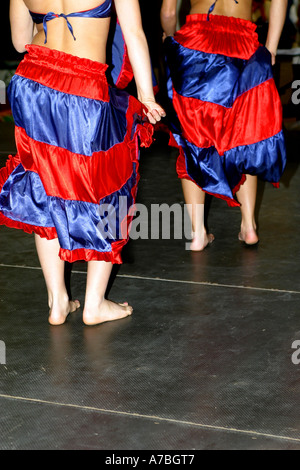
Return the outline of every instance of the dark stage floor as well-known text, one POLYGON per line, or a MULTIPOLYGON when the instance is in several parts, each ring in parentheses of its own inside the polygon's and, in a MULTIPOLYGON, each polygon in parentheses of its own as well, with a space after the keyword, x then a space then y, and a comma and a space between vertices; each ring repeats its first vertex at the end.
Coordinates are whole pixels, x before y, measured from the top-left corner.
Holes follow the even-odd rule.
MULTIPOLYGON (((246 248, 237 240, 240 218, 239 209, 230 209, 224 201, 212 199, 209 209, 209 227, 216 237, 215 243, 201 254, 185 250, 185 240, 131 240, 125 251, 125 263, 117 272, 109 294, 114 301, 126 300, 135 307, 131 318, 94 327, 84 327, 79 309, 62 327, 51 327, 46 320, 48 315, 46 292, 32 237, 18 230, 0 228, 0 339, 6 350, 6 364, 0 365, 0 449, 91 449, 118 450, 269 449, 300 449, 300 366, 296 364, 298 357, 294 342, 300 339, 300 264, 300 178, 299 159, 300 133, 287 131, 289 162, 279 190, 268 184, 260 184, 258 200, 260 245, 253 249, 246 248)), ((175 173, 176 152, 167 148, 165 139, 159 134, 156 143, 148 150, 142 151, 139 202, 144 204, 183 203, 180 185, 175 173)), ((75 263, 72 273, 72 289, 76 298, 84 300, 86 264, 75 263)), ((2 123, 0 127, 2 167, 8 154, 14 152, 12 124, 2 123)))

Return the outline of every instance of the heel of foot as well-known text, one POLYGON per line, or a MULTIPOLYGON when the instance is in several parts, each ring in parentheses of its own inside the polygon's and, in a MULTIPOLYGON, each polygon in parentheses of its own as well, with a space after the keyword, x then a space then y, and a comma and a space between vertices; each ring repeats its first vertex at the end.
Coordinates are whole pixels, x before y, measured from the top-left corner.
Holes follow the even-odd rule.
POLYGON ((243 234, 241 231, 238 236, 239 241, 243 242, 244 243, 248 246, 250 246, 257 245, 259 241, 259 238, 255 230, 253 230, 243 234))
POLYGON ((210 245, 212 244, 215 238, 213 234, 207 234, 209 235, 205 235, 204 238, 199 238, 195 237, 192 241, 191 243, 186 243, 186 250, 193 251, 198 251, 198 252, 202 251, 210 245))

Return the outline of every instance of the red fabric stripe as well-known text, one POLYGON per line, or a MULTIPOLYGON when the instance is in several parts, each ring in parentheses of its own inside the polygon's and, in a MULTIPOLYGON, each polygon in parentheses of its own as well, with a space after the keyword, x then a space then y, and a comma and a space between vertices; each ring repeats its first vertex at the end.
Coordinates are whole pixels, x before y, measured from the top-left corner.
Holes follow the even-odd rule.
POLYGON ((106 152, 95 152, 92 157, 76 154, 61 148, 33 140, 28 136, 23 128, 16 127, 16 141, 19 155, 25 169, 39 174, 47 195, 70 200, 77 200, 96 204, 105 197, 120 189, 132 175, 133 163, 138 161, 139 151, 138 143, 145 148, 151 144, 153 133, 153 126, 148 123, 138 124, 134 136, 130 136, 133 124, 133 115, 137 110, 136 100, 130 100, 127 114, 128 130, 123 142, 114 146, 106 152))
POLYGON ((22 155, 22 163, 25 169, 31 171, 38 173, 48 196, 53 196, 69 200, 75 200, 97 204, 104 197, 120 189, 130 177, 133 170, 132 161, 136 159, 135 149, 130 148, 128 144, 117 144, 108 151, 95 153, 90 157, 73 153, 65 149, 36 141, 28 137, 24 129, 20 128, 16 128, 16 140, 19 153, 22 155))
POLYGON ((10 228, 18 229, 22 230, 26 233, 30 234, 34 233, 38 235, 42 238, 47 238, 45 239, 51 240, 57 238, 57 233, 55 228, 53 227, 43 227, 35 226, 27 224, 7 218, 1 211, 0 214, 0 225, 4 225, 10 228))
MULTIPOLYGON (((62 259, 69 262, 74 262, 80 260, 90 261, 91 260, 100 260, 113 263, 114 264, 122 264, 121 251, 128 240, 128 229, 133 217, 133 209, 131 211, 122 222, 122 227, 121 232, 123 235, 124 239, 112 243, 112 251, 107 253, 98 252, 94 250, 79 249, 71 251, 69 250, 61 249, 59 254, 62 259)), ((23 223, 6 217, 1 211, 0 213, 0 225, 4 225, 11 228, 20 229, 29 234, 35 233, 41 237, 50 240, 57 238, 57 233, 55 227, 41 227, 23 223)), ((21 162, 20 158, 17 154, 15 157, 10 156, 5 167, 0 169, 0 192, 10 175, 21 162)), ((137 182, 132 191, 133 200, 135 201, 139 177, 137 177, 137 182)))
POLYGON ((153 87, 154 95, 156 95, 160 90, 160 89, 158 85, 156 85, 153 87))
POLYGON ((197 99, 184 97, 178 94, 173 90, 174 95, 173 103, 183 129, 183 136, 192 143, 201 148, 215 147, 221 156, 226 151, 239 146, 253 144, 274 136, 282 130, 282 106, 273 78, 267 81, 243 94, 236 100, 231 108, 226 108, 214 103, 206 102, 197 99))
POLYGON ((109 102, 109 98, 108 85, 105 73, 108 66, 91 60, 77 57, 45 47, 33 45, 26 46, 28 53, 20 64, 17 69, 16 74, 37 82, 43 85, 65 93, 77 95, 83 97, 109 102))
POLYGON ((69 250, 60 249, 59 255, 61 259, 70 263, 73 263, 77 261, 101 261, 110 262, 113 264, 122 264, 121 253, 120 255, 121 247, 117 252, 113 251, 109 252, 98 252, 94 250, 84 249, 79 249, 71 251, 69 250))
POLYGON ((133 74, 132 67, 129 58, 126 45, 124 41, 124 52, 122 66, 118 79, 116 83, 116 87, 120 89, 125 89, 128 85, 133 79, 134 75, 133 74))
MULTIPOLYGON (((79 249, 71 251, 69 250, 61 249, 59 254, 62 259, 69 262, 81 260, 89 261, 94 260, 100 260, 113 263, 114 264, 122 264, 121 251, 128 240, 128 228, 133 217, 133 211, 122 221, 122 232, 124 239, 112 243, 112 252, 98 252, 94 250, 79 249)), ((49 240, 57 238, 57 233, 55 227, 41 227, 23 223, 9 219, 0 211, 0 225, 5 225, 11 228, 20 229, 29 234, 35 233, 41 237, 49 240)), ((20 158, 17 154, 15 157, 10 156, 5 167, 0 169, 0 192, 9 176, 21 162, 20 158)), ((132 190, 133 199, 135 200, 139 178, 137 178, 137 184, 132 190)))
POLYGON ((242 59, 248 59, 252 56, 259 46, 258 36, 255 32, 256 28, 255 24, 249 21, 237 18, 215 15, 210 15, 210 20, 207 21, 207 14, 196 14, 194 15, 188 15, 186 23, 174 36, 175 40, 184 47, 208 53, 219 54, 242 59))
POLYGON ((38 235, 42 238, 47 238, 45 239, 51 240, 57 238, 57 233, 55 228, 53 227, 43 227, 35 226, 27 224, 7 218, 1 211, 0 214, 0 225, 4 225, 10 228, 18 229, 22 230, 26 233, 30 234, 34 233, 38 235))

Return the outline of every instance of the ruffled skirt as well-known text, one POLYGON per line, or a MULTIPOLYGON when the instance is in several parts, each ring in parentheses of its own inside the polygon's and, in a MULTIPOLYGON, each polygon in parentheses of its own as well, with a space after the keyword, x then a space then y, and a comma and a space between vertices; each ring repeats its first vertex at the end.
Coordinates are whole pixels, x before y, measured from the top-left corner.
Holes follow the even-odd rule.
POLYGON ((286 153, 282 125, 282 108, 280 98, 272 76, 271 55, 267 49, 259 44, 254 24, 242 19, 212 15, 207 20, 207 15, 190 15, 182 29, 165 40, 165 50, 169 74, 168 83, 168 93, 175 111, 172 123, 172 132, 171 145, 178 147, 180 153, 177 162, 178 177, 192 180, 206 192, 226 200, 229 205, 239 205, 233 196, 245 180, 245 174, 255 175, 277 186, 286 164, 286 153))
POLYGON ((0 170, 0 223, 51 239, 58 238, 60 245, 60 258, 69 262, 80 260, 101 260, 121 264, 121 251, 128 239, 139 177, 139 146, 149 146, 152 141, 153 128, 143 117, 143 105, 125 92, 108 86, 105 73, 108 66, 86 59, 80 58, 44 47, 30 45, 9 86, 8 92, 15 124, 17 155, 9 158, 6 166, 0 170))

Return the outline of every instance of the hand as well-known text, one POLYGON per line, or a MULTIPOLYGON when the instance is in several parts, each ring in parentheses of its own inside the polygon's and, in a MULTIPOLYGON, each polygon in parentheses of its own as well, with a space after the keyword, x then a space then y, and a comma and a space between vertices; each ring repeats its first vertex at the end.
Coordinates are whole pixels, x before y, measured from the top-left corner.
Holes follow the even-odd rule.
POLYGON ((161 121, 162 117, 166 117, 166 113, 162 107, 154 100, 141 100, 142 104, 147 108, 147 113, 144 109, 144 112, 148 119, 151 124, 156 124, 157 122, 161 121))

